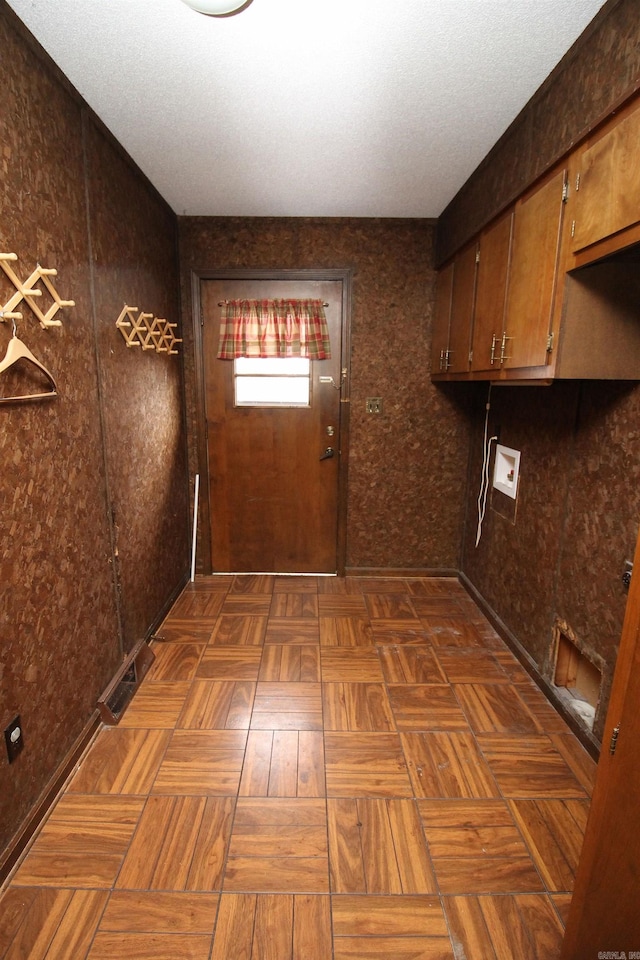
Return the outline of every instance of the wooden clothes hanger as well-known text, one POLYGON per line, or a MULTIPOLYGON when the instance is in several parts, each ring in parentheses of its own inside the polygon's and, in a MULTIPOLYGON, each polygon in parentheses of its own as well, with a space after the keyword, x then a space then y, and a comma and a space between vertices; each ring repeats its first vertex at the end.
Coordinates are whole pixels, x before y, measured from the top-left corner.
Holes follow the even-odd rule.
POLYGON ((8 344, 5 356, 0 362, 0 374, 12 367, 18 360, 25 359, 43 372, 51 385, 51 390, 47 392, 10 397, 0 397, 0 403, 23 400, 31 400, 51 398, 57 396, 57 386, 54 378, 48 369, 35 357, 24 343, 17 336, 15 321, 12 317, 13 329, 13 334, 8 344))

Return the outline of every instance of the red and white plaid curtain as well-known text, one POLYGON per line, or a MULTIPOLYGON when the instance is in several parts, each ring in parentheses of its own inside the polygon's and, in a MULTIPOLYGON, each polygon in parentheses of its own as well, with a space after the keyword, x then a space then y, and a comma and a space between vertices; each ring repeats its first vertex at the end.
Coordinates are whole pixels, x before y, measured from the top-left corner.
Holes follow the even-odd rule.
POLYGON ((312 360, 331 359, 329 336, 323 302, 319 300, 305 299, 300 300, 274 299, 270 300, 232 300, 222 303, 222 309, 218 359, 233 359, 239 357, 307 357, 312 360))

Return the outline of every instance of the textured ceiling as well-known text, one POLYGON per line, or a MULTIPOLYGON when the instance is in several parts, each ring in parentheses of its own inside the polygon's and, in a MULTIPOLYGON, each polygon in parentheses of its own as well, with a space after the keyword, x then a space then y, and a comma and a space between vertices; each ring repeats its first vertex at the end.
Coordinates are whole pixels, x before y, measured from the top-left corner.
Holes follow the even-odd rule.
POLYGON ((195 215, 285 216, 437 217, 603 4, 603 0, 256 0, 238 16, 215 20, 196 13, 179 0, 7 0, 11 6, 177 213, 195 215))

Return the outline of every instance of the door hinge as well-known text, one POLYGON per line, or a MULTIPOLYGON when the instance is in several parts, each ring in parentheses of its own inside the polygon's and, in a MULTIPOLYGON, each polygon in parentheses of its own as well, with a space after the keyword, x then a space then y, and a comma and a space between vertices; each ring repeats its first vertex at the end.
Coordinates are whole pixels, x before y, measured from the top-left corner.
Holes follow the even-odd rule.
POLYGON ((568 201, 569 193, 569 187, 568 182, 566 179, 563 184, 562 195, 562 202, 566 203, 568 201))
POLYGON ((571 230, 571 238, 575 237, 576 221, 572 219, 571 230))
POLYGON ((581 176, 579 172, 576 176, 575 183, 575 191, 578 192, 580 187, 580 184, 581 176))
POLYGON ((472 364, 473 358, 473 350, 470 350, 469 353, 468 360, 469 364, 472 364))
POLYGON ((480 252, 479 247, 476 251, 475 258, 475 263, 478 264, 479 264, 480 260, 480 252))
POLYGON ((617 743, 620 731, 620 725, 617 725, 613 730, 610 743, 609 752, 612 757, 616 753, 617 743))
POLYGON ((551 353, 553 350, 554 337, 554 333, 550 333, 547 338, 547 342, 546 349, 547 353, 551 353))

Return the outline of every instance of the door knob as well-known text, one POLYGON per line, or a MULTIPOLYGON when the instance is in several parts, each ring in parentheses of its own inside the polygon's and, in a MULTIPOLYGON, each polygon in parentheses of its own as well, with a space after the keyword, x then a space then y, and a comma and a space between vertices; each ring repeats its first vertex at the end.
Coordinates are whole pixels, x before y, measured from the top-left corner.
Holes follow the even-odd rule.
POLYGON ((322 455, 321 454, 320 461, 333 458, 335 454, 335 450, 331 447, 327 447, 322 455))

